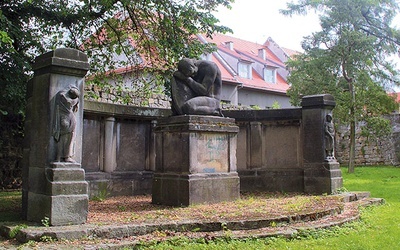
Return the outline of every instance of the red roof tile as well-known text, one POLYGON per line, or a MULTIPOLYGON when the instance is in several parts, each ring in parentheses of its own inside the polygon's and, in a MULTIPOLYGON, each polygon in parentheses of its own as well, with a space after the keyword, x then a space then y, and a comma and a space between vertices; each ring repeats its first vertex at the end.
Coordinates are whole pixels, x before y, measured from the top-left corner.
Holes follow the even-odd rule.
MULTIPOLYGON (((212 38, 202 36, 207 42, 216 44, 219 51, 241 60, 246 60, 252 62, 256 61, 272 67, 285 68, 285 64, 265 45, 259 44, 222 34, 214 34, 212 38), (264 60, 258 56, 259 49, 264 49, 266 54, 266 60, 264 60), (227 44, 227 42, 233 42, 233 50, 231 50, 227 44)), ((214 55, 212 59, 218 65, 221 70, 223 81, 237 82, 242 84, 244 88, 249 88, 280 93, 285 93, 289 89, 289 85, 281 75, 277 74, 277 79, 276 83, 269 83, 262 79, 258 73, 253 69, 252 79, 243 78, 237 75, 233 75, 226 69, 225 65, 220 63, 214 55)))

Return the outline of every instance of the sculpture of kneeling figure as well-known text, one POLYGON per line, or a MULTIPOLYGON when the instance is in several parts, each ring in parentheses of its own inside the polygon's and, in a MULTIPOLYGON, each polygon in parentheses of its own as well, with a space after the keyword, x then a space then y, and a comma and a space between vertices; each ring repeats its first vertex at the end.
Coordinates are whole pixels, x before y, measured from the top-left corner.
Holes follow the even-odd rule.
POLYGON ((203 60, 197 60, 185 58, 178 62, 178 71, 174 72, 171 82, 172 96, 172 107, 173 115, 206 115, 223 116, 221 112, 220 103, 221 88, 222 86, 221 72, 216 64, 212 62, 203 60))

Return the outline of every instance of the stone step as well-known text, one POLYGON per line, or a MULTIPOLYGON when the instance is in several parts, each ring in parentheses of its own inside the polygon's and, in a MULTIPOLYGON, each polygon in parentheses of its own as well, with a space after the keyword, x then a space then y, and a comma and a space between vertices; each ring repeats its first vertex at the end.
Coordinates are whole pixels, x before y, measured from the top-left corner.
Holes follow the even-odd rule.
MULTIPOLYGON (((267 219, 260 219, 237 221, 217 221, 213 222, 191 221, 183 221, 172 223, 136 224, 102 225, 86 224, 80 225, 45 227, 41 225, 30 225, 26 228, 20 229, 16 237, 19 242, 24 243, 31 241, 39 241, 44 237, 50 237, 57 240, 74 240, 82 238, 87 238, 96 239, 99 241, 111 241, 119 238, 119 244, 97 244, 95 249, 118 249, 121 247, 133 246, 143 239, 156 238, 160 232, 164 232, 172 237, 180 236, 184 236, 192 238, 201 238, 206 236, 212 239, 220 237, 244 238, 251 237, 267 237, 276 236, 291 237, 299 231, 317 229, 327 228, 358 220, 360 215, 358 210, 359 206, 364 206, 379 205, 384 203, 384 199, 378 198, 364 198, 354 202, 346 202, 343 207, 332 208, 317 212, 278 217, 267 219)), ((7 237, 11 231, 15 229, 18 225, 2 225, 0 228, 0 234, 7 237)), ((162 239, 169 238, 165 235, 162 239)), ((363 194, 357 197, 364 197, 363 194)))
POLYGON ((358 191, 360 192, 348 192, 336 195, 344 202, 352 202, 364 199, 370 197, 370 192, 362 191, 358 191))

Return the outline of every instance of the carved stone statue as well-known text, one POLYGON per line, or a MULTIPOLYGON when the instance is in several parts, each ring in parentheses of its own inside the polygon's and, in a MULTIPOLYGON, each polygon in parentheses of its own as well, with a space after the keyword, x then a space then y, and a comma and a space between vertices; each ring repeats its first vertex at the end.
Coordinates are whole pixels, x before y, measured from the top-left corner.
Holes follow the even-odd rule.
POLYGON ((331 114, 327 114, 326 116, 326 120, 324 124, 325 140, 325 151, 326 155, 325 158, 327 161, 331 161, 335 159, 334 154, 334 126, 332 120, 332 116, 331 114))
POLYGON ((53 132, 53 136, 57 144, 57 149, 56 162, 75 162, 73 158, 74 150, 74 145, 76 122, 75 113, 78 109, 79 98, 80 94, 79 90, 74 86, 70 86, 65 89, 58 92, 56 96, 55 118, 53 132))
POLYGON ((213 62, 202 60, 197 60, 185 58, 178 63, 178 71, 174 72, 171 82, 172 94, 172 107, 173 115, 209 115, 222 116, 220 105, 220 99, 222 83, 221 73, 217 65, 213 62))

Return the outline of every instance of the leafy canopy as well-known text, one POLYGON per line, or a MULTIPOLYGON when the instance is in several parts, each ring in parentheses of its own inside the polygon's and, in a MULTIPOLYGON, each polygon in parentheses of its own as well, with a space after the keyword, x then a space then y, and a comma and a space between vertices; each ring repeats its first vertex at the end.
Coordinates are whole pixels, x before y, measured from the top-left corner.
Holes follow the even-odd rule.
POLYGON ((400 39, 400 31, 391 26, 391 22, 399 10, 398 2, 390 0, 301 0, 296 3, 289 3, 286 10, 280 10, 284 15, 305 14, 312 9, 320 14, 320 24, 322 29, 305 38, 302 43, 304 53, 299 55, 288 63, 291 73, 288 79, 291 87, 288 93, 293 104, 298 105, 302 96, 312 94, 329 93, 335 97, 337 104, 334 112, 338 121, 345 123, 358 120, 376 120, 379 115, 391 112, 397 108, 393 100, 386 92, 399 83, 398 71, 394 68, 394 64, 388 61, 389 56, 395 55, 399 51, 400 39))
POLYGON ((89 55, 92 73, 98 74, 122 66, 137 65, 138 55, 142 55, 144 60, 153 64, 154 68, 160 73, 168 71, 181 56, 197 56, 202 53, 204 49, 211 49, 209 45, 202 45, 193 35, 200 33, 210 35, 215 32, 222 32, 231 31, 226 27, 217 25, 218 21, 211 13, 220 5, 228 7, 233 0, 194 0, 190 1, 176 0, 76 0, 69 1, 61 0, 46 1, 37 0, 5 0, 0 2, 0 57, 2 65, 0 69, 0 92, 2 97, 0 101, 0 111, 5 114, 23 112, 26 80, 31 76, 31 63, 36 56, 49 50, 64 46, 82 50, 89 55), (128 42, 130 38, 135 43, 133 48, 128 42), (163 60, 153 60, 154 55, 163 60), (118 66, 115 61, 121 61, 118 66))

